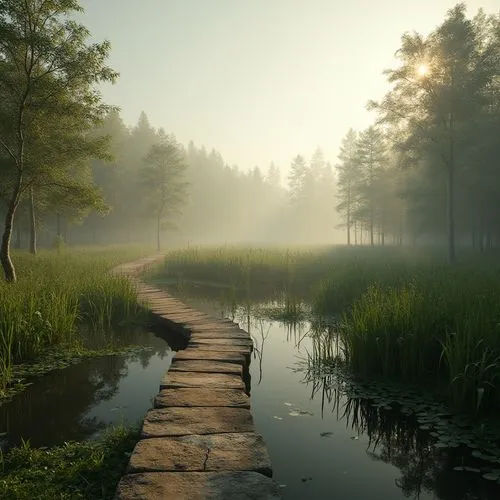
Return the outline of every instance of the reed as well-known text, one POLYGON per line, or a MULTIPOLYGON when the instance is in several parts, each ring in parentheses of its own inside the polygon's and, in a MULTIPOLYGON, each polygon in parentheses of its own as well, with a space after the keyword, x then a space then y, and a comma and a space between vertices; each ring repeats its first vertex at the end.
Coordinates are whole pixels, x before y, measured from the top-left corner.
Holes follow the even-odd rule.
POLYGON ((140 310, 135 290, 129 281, 122 277, 112 275, 107 271, 120 263, 137 257, 141 251, 115 249, 86 251, 82 249, 64 251, 63 255, 55 251, 42 251, 36 257, 23 253, 14 254, 20 280, 14 284, 0 283, 0 392, 9 383, 12 365, 29 361, 41 356, 47 348, 60 345, 69 346, 80 342, 83 327, 95 333, 103 332, 133 318, 140 310))

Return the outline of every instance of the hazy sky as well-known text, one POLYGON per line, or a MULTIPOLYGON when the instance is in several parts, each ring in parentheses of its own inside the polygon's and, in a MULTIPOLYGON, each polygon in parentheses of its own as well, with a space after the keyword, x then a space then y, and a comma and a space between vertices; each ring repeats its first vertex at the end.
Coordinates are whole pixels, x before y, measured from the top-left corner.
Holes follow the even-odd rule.
MULTIPOLYGON (((394 66, 393 54, 398 49, 401 35, 406 31, 417 31, 426 34, 442 21, 446 12, 458 2, 449 0, 226 0, 83 0, 86 13, 83 20, 97 40, 108 39, 112 42, 111 66, 122 74, 118 83, 102 89, 106 101, 121 107, 126 124, 135 124, 142 109, 146 111, 154 127, 162 126, 186 144, 191 138, 196 144, 218 149, 228 162, 247 168, 258 165, 265 169, 272 159, 285 171, 294 155, 301 153, 309 158, 316 147, 321 145, 328 160, 335 162, 340 141, 349 127, 360 129, 369 125, 373 116, 364 109, 367 100, 380 98, 388 88, 381 70, 394 66)), ((480 6, 490 13, 499 11, 499 0, 471 0, 467 3, 470 14, 475 14, 480 6)))

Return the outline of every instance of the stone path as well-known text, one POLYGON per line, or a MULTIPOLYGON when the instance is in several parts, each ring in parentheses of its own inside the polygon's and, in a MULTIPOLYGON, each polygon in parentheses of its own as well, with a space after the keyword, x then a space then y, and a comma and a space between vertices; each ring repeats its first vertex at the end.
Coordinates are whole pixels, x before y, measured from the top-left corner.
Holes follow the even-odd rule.
POLYGON ((118 486, 116 496, 117 500, 157 500, 256 499, 274 500, 281 498, 279 486, 272 479, 272 466, 263 438, 255 430, 245 383, 253 344, 249 334, 230 321, 216 319, 187 306, 164 291, 143 283, 138 275, 163 258, 156 256, 143 259, 117 267, 114 272, 129 277, 137 286, 140 300, 145 302, 159 324, 185 337, 188 342, 186 349, 177 353, 170 369, 160 382, 160 390, 154 401, 154 407, 145 416, 140 439, 134 450, 127 469, 118 486))

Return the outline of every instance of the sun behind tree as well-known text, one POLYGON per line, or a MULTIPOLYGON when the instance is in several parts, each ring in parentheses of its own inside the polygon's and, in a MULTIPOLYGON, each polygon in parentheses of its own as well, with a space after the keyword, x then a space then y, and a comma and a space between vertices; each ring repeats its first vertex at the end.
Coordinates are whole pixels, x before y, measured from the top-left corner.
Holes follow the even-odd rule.
POLYGON ((417 75, 422 78, 428 76, 428 75, 430 71, 429 67, 426 63, 422 63, 417 66, 417 75))

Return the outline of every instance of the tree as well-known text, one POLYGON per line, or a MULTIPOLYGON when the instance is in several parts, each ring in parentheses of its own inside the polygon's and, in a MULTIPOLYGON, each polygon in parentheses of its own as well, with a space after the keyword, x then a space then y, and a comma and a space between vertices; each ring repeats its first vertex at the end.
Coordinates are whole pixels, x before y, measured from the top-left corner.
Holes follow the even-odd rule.
POLYGON ((337 184, 339 189, 338 194, 341 201, 337 206, 337 210, 341 213, 345 221, 347 233, 347 244, 351 246, 351 227, 353 223, 353 212, 355 200, 355 187, 360 178, 360 170, 357 145, 357 133, 351 127, 342 141, 338 158, 341 162, 336 166, 338 178, 337 184))
POLYGON ((360 202, 360 211, 367 215, 370 238, 370 245, 374 246, 374 229, 377 217, 380 213, 380 180, 386 161, 386 145, 383 133, 376 126, 370 126, 366 130, 361 132, 358 138, 356 156, 359 167, 358 171, 360 175, 357 184, 358 195, 360 202))
POLYGON ((156 219, 157 251, 161 251, 161 233, 162 223, 172 224, 172 218, 179 215, 181 207, 186 202, 187 184, 184 180, 184 175, 187 167, 181 147, 169 137, 165 136, 160 143, 152 146, 145 160, 145 165, 141 171, 142 184, 146 189, 145 193, 146 201, 146 214, 154 214, 156 219))
POLYGON ((275 162, 271 162, 268 168, 268 169, 266 177, 266 182, 271 186, 276 189, 280 189, 281 179, 281 173, 279 167, 278 167, 273 163, 275 162))
POLYGON ((370 107, 378 110, 383 121, 393 124, 398 124, 401 132, 397 140, 397 149, 412 153, 407 156, 413 164, 424 161, 431 165, 440 165, 445 172, 448 255, 450 263, 455 261, 455 201, 457 177, 464 168, 463 161, 467 147, 467 134, 484 106, 488 92, 498 78, 498 47, 485 42, 478 24, 465 18, 465 4, 460 4, 450 10, 445 21, 426 38, 418 34, 405 34, 402 39, 402 46, 397 53, 402 63, 398 69, 385 71, 393 87, 380 103, 370 103, 370 107))
MULTIPOLYGON (((16 281, 15 269, 10 256, 10 243, 15 214, 22 196, 37 185, 49 180, 57 182, 56 172, 51 170, 48 162, 40 165, 33 154, 30 159, 30 148, 38 141, 38 146, 47 145, 43 140, 45 127, 52 122, 60 124, 65 120, 72 121, 75 128, 80 131, 81 145, 85 143, 85 133, 100 121, 108 109, 102 102, 94 84, 104 81, 114 81, 118 75, 105 65, 110 47, 109 42, 87 45, 89 33, 85 27, 68 18, 71 14, 83 11, 77 0, 0 0, 0 95, 2 102, 0 109, 0 146, 10 157, 6 174, 8 189, 8 199, 0 255, 0 259, 7 281, 12 282, 16 281)), ((89 150, 85 147, 75 149, 79 160, 88 156, 89 150)), ((62 140, 59 146, 64 147, 62 140)))
POLYGON ((290 197, 293 202, 297 202, 301 196, 301 192, 303 188, 303 183, 308 169, 307 164, 304 157, 298 154, 293 160, 291 165, 290 172, 288 177, 290 197))

